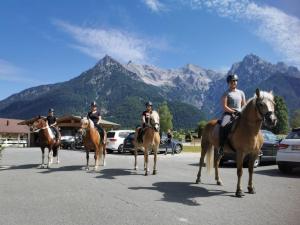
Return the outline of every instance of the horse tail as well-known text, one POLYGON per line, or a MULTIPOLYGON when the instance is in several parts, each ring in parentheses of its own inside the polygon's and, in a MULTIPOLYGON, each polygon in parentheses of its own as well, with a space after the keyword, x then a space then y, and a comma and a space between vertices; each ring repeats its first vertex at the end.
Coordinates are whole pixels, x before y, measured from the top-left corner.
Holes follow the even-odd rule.
POLYGON ((206 156, 206 164, 207 172, 210 173, 212 168, 213 168, 214 158, 214 146, 212 145, 207 149, 206 156))

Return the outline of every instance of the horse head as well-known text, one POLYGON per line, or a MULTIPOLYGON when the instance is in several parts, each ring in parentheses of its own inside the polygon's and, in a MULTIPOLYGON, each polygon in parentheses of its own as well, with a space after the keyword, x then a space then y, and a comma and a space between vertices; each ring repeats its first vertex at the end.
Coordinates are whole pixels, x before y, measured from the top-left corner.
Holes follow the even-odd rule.
POLYGON ((160 120, 159 115, 156 111, 152 111, 150 118, 150 123, 153 128, 157 131, 159 131, 160 125, 160 120))
POLYGON ((277 122, 277 118, 275 114, 275 106, 274 97, 272 91, 271 92, 267 92, 261 91, 258 89, 256 89, 255 100, 255 104, 261 118, 265 123, 267 127, 273 127, 275 126, 277 122))
POLYGON ((34 131, 44 128, 48 126, 48 124, 46 120, 43 118, 39 117, 33 122, 32 127, 33 131, 34 131))

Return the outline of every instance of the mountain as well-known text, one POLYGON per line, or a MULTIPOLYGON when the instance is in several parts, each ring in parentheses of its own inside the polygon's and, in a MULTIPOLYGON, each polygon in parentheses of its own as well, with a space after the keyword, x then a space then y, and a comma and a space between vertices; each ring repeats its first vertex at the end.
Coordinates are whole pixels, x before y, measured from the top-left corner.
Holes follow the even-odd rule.
MULTIPOLYGON (((226 79, 226 74, 202 68, 196 65, 189 64, 177 69, 163 69, 150 65, 139 65, 132 62, 122 64, 110 57, 106 56, 92 68, 82 73, 78 76, 68 81, 54 84, 40 86, 27 89, 19 93, 15 94, 0 102, 0 117, 26 119, 40 114, 45 115, 50 107, 55 108, 58 115, 70 114, 85 115, 89 109, 90 102, 95 100, 100 106, 103 118, 119 123, 124 127, 132 128, 140 122, 140 115, 143 110, 145 101, 151 100, 156 108, 166 100, 173 115, 175 128, 194 128, 200 119, 204 119, 204 112, 210 118, 221 115, 220 98, 227 88, 226 79)), ((236 73, 239 77, 238 88, 244 90, 247 99, 252 97, 257 87, 263 90, 273 90, 275 95, 283 96, 290 111, 300 108, 300 71, 295 67, 288 66, 281 62, 274 64, 268 62, 255 55, 251 54, 244 57, 242 61, 233 64, 229 72, 236 73)))
MULTIPOLYGON (((253 54, 249 54, 240 62, 233 64, 228 73, 236 73, 239 77, 238 88, 244 91, 247 99, 251 98, 254 94, 257 87, 266 91, 273 91, 275 95, 282 96, 285 100, 290 111, 300 108, 300 92, 299 94, 300 72, 296 67, 288 66, 281 62, 274 64, 268 62, 253 54)), ((221 96, 227 88, 226 77, 224 77, 212 83, 210 89, 205 95, 204 102, 209 102, 212 104, 206 105, 201 109, 208 113, 213 114, 215 117, 221 114, 220 100, 221 96)))
MULTIPOLYGON (((108 56, 106 56, 101 60, 92 68, 84 72, 75 78, 65 82, 49 85, 45 85, 27 89, 0 102, 0 117, 26 119, 40 114, 45 115, 50 107, 54 107, 58 115, 71 114, 82 115, 86 115, 89 108, 90 102, 95 100, 100 106, 104 118, 119 123, 124 127, 134 127, 140 123, 141 112, 145 109, 144 104, 146 101, 151 100, 157 106, 168 98, 165 91, 156 86, 143 82, 137 74, 128 70, 120 63, 108 56)), ((176 102, 177 107, 172 110, 174 118, 185 118, 187 119, 177 119, 173 127, 192 128, 199 120, 201 115, 200 110, 193 106, 180 102, 176 102), (187 112, 191 113, 187 116, 187 112)), ((172 105, 172 101, 168 104, 172 105)))

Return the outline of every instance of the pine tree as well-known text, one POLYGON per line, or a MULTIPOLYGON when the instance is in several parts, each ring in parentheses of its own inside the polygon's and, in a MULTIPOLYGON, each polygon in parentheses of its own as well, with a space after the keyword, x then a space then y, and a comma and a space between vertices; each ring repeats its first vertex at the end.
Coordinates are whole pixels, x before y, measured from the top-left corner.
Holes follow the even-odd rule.
POLYGON ((294 128, 300 127, 300 109, 296 109, 298 110, 295 110, 292 116, 290 123, 291 127, 294 128))
POLYGON ((173 129, 173 125, 172 121, 173 117, 168 107, 167 102, 163 102, 160 106, 159 108, 160 122, 160 127, 162 132, 167 132, 168 129, 173 129))
POLYGON ((275 114, 277 117, 277 123, 275 127, 271 130, 276 134, 285 134, 287 133, 289 129, 288 120, 288 113, 287 106, 283 98, 279 96, 275 96, 275 114))

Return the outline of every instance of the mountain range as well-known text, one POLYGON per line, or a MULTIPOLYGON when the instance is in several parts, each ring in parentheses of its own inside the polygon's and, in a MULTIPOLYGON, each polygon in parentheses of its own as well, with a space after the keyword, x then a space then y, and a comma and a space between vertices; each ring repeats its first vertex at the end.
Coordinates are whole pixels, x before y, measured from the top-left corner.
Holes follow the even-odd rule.
MULTIPOLYGON (((202 68, 196 65, 188 64, 181 68, 175 69, 163 69, 150 65, 139 65, 130 61, 126 64, 120 63, 109 56, 105 56, 92 68, 82 73, 78 76, 68 81, 54 84, 40 86, 27 89, 0 101, 0 117, 11 118, 27 119, 37 115, 44 115, 50 107, 55 108, 57 115, 73 114, 78 115, 86 115, 91 101, 95 100, 100 106, 102 115, 106 119, 119 123, 124 127, 133 127, 140 123, 140 115, 144 108, 144 103, 149 100, 153 102, 156 109, 162 102, 166 101, 173 115, 174 128, 195 128, 197 123, 202 119, 218 116, 221 112, 220 103, 220 97, 227 87, 226 82, 226 74, 212 70, 202 68)), ((266 90, 273 90, 275 94, 283 97, 291 111, 300 107, 300 71, 295 67, 288 66, 283 63, 272 64, 255 55, 251 54, 244 57, 243 61, 233 64, 229 71, 239 76, 239 88, 245 91, 247 99, 252 96, 256 87, 266 90)))

